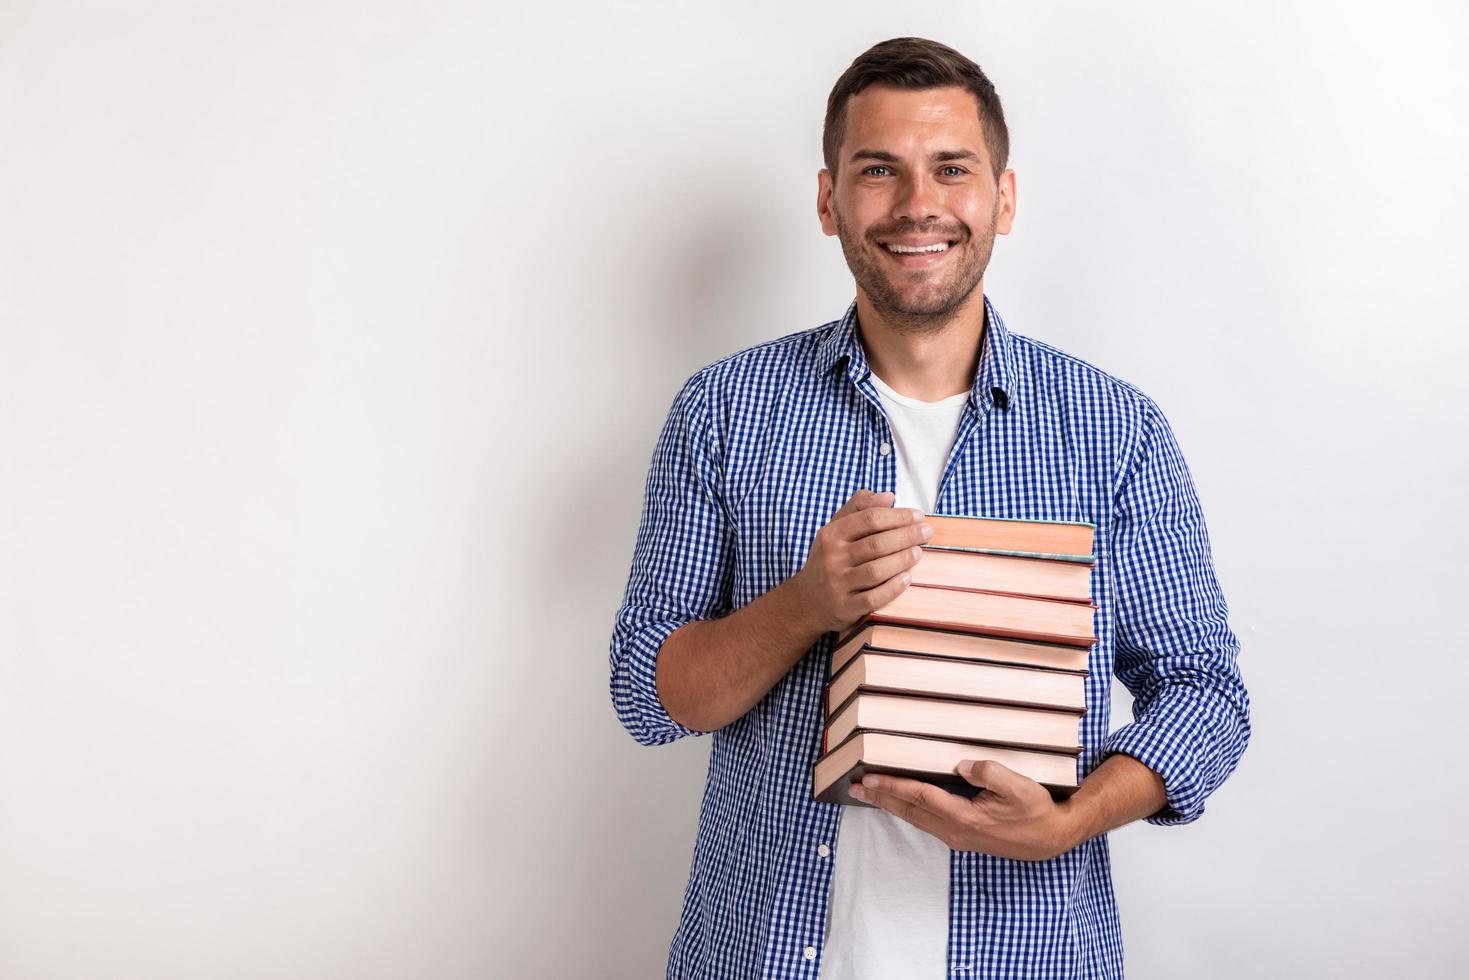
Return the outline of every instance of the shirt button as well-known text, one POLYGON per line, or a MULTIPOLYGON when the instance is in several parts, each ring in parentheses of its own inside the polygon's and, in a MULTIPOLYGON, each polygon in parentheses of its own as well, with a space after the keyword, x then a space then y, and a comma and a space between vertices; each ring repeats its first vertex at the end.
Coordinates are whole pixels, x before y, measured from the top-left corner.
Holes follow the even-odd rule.
POLYGON ((830 848, 824 843, 817 846, 817 854, 824 859, 830 855, 830 848))
POLYGON ((817 949, 813 946, 809 946, 804 949, 804 955, 807 960, 814 960, 817 955, 817 949))
POLYGON ((888 456, 891 452, 891 445, 887 442, 882 442, 879 447, 879 453, 883 456, 888 456))

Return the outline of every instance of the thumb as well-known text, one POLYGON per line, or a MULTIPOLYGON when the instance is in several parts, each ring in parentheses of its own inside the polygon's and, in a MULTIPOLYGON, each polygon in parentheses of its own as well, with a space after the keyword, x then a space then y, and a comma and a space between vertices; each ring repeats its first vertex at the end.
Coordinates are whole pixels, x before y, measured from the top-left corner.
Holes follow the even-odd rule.
POLYGON ((970 784, 1005 797, 1013 796, 1016 788, 1024 779, 1020 774, 997 762, 989 760, 982 761, 966 760, 959 763, 957 770, 970 784))

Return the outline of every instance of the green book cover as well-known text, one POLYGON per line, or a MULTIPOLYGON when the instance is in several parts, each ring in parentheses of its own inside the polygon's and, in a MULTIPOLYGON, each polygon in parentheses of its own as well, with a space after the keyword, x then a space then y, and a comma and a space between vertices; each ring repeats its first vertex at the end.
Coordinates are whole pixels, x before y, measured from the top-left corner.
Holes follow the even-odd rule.
MULTIPOLYGON (((1094 564, 1096 559, 1095 554, 1070 554, 1048 553, 956 546, 937 546, 925 545, 940 550, 992 554, 1006 556, 1063 561, 1085 564, 1094 564)), ((930 516, 970 520, 996 521, 1016 523, 1063 525, 1088 528, 1095 532, 1096 525, 1090 522, 1041 519, 1025 519, 994 517, 933 512, 930 516)))

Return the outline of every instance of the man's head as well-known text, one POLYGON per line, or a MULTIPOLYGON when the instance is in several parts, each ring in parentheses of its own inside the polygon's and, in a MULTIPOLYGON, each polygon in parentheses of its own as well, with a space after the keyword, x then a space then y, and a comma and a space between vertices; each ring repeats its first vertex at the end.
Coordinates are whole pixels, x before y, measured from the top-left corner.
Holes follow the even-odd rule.
POLYGON ((857 284, 877 312, 897 328, 916 331, 939 329, 967 305, 987 266, 996 235, 1010 232, 1015 206, 1015 175, 1007 169, 1008 136, 998 96, 978 66, 949 47, 923 39, 901 38, 879 43, 857 58, 837 82, 829 98, 823 142, 825 167, 818 176, 818 211, 825 233, 838 236, 857 284))

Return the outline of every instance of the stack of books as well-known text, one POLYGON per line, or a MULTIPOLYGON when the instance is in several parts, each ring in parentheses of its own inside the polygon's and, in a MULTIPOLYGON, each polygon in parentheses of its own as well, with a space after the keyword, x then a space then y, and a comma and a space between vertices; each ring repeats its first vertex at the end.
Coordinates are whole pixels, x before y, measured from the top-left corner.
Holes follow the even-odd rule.
POLYGON ((852 799, 847 789, 867 772, 888 773, 931 782, 970 797, 979 791, 956 772, 962 760, 993 760, 1044 785, 1059 799, 1075 790, 1089 650, 1094 643, 1094 606, 1090 592, 1095 527, 1091 524, 930 515, 924 519, 934 530, 905 590, 890 603, 865 617, 836 642, 831 661, 821 752, 813 770, 813 796, 832 804, 871 805, 852 799))

